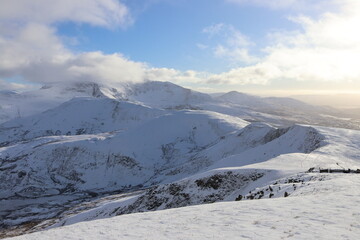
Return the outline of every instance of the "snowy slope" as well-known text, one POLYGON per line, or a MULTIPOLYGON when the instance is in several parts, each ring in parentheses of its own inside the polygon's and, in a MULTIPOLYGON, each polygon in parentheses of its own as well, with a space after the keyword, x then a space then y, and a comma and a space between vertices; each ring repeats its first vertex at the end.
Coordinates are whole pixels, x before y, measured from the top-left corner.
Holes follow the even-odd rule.
POLYGON ((184 109, 198 109, 200 103, 210 103, 213 101, 212 97, 206 94, 187 89, 174 84, 169 82, 161 82, 151 81, 147 82, 133 85, 129 91, 128 89, 127 95, 128 99, 132 101, 139 102, 153 107, 169 109, 175 109, 179 110, 184 109))
MULTIPOLYGON (((158 155, 149 151, 155 146, 146 141, 139 141, 139 145, 145 147, 144 155, 129 160, 136 160, 137 165, 133 165, 128 161, 111 165, 117 160, 124 160, 129 158, 117 158, 115 153, 111 152, 102 158, 98 150, 106 151, 98 138, 87 140, 87 135, 67 137, 69 142, 64 141, 58 148, 56 143, 40 146, 37 155, 46 157, 50 149, 56 149, 67 162, 75 162, 66 169, 63 161, 52 163, 51 167, 55 170, 47 172, 39 167, 39 175, 30 177, 27 181, 34 179, 38 181, 40 176, 45 176, 44 185, 53 187, 36 192, 36 188, 32 188, 30 193, 24 190, 19 190, 17 197, 40 193, 55 194, 76 191, 95 192, 100 190, 93 187, 103 188, 110 190, 116 187, 121 188, 124 182, 135 186, 145 179, 150 183, 157 183, 160 179, 167 184, 153 187, 146 191, 125 201, 116 200, 104 205, 100 200, 100 204, 91 210, 74 214, 71 210, 62 215, 61 222, 56 225, 113 216, 119 214, 143 211, 156 210, 226 200, 233 200, 240 195, 245 196, 247 192, 272 184, 279 179, 291 177, 312 167, 319 168, 339 168, 338 163, 345 168, 358 169, 360 165, 357 158, 358 154, 360 133, 356 131, 326 128, 315 128, 303 126, 297 126, 287 129, 274 129, 267 125, 251 124, 240 130, 227 134, 224 138, 220 137, 201 151, 194 152, 179 148, 183 144, 186 137, 176 143, 175 148, 184 152, 171 151, 173 155, 158 155), (67 145, 74 146, 70 138, 81 137, 85 140, 75 142, 76 146, 82 150, 77 152, 64 150, 67 145), (223 145, 229 146, 222 154, 212 155, 213 151, 221 151, 223 145), (199 163, 202 168, 188 168, 183 166, 198 166, 199 163), (205 161, 200 156, 214 156, 205 161), (179 163, 184 163, 173 166, 173 158, 179 163), (85 164, 89 164, 94 167, 88 170, 85 164), (96 163, 88 163, 89 159, 95 159, 96 163), (90 142, 96 143, 83 150, 90 142), (78 177, 84 181, 79 181, 70 177, 78 177), (193 155, 196 160, 186 160, 193 155), (117 185, 105 185, 117 181, 117 185), (74 175, 74 169, 81 173, 74 175), (56 170, 61 163, 61 171, 56 170), (64 183, 72 183, 71 188, 64 183), (171 171, 158 171, 170 168, 171 171), (54 185, 52 177, 58 182, 54 185), (86 163, 82 163, 82 159, 87 159, 86 163), (162 159, 158 163, 155 159, 162 159), (101 180, 94 177, 99 176, 101 180)), ((119 136, 113 136, 115 145, 111 145, 111 140, 105 140, 110 149, 122 149, 119 143, 119 136)), ((125 150, 133 151, 131 139, 127 138, 125 150)), ((158 141, 169 140, 168 136, 159 134, 158 141)), ((15 175, 13 180, 7 178, 4 182, 18 181, 19 177, 15 175)), ((47 159, 61 159, 54 155, 50 155, 47 159)), ((163 149, 158 147, 159 154, 164 154, 163 149)), ((138 130, 144 133, 149 130, 143 128, 138 130)), ((45 226, 52 225, 55 221, 49 221, 45 226)), ((209 130, 205 129, 198 137, 201 143, 201 134, 209 130)), ((31 156, 26 162, 33 161, 31 156)), ((194 146, 187 142, 185 146, 194 146)), ((284 192, 278 192, 279 197, 284 192)), ((37 156, 36 161, 42 160, 37 156)), ((88 209, 83 207, 79 206, 80 209, 88 209)), ((180 133, 175 130, 175 135, 180 133)), ((10 172, 17 168, 12 168, 10 172)))
POLYGON ((308 124, 335 127, 342 127, 354 129, 359 129, 358 121, 355 119, 342 119, 343 112, 327 107, 313 106, 291 98, 270 97, 264 98, 250 95, 234 91, 215 97, 187 89, 168 82, 159 82, 153 81, 138 84, 125 86, 117 90, 125 94, 128 100, 156 108, 169 109, 202 109, 239 117, 250 121, 265 122, 279 126, 289 126, 295 124, 308 124))
POLYGON ((299 190, 298 194, 286 198, 264 199, 251 201, 229 202, 211 204, 153 212, 126 215, 68 226, 35 233, 14 238, 13 239, 86 239, 283 239, 287 238, 300 239, 357 239, 360 234, 360 203, 359 196, 360 182, 357 175, 333 175, 315 184, 309 185, 299 190))
MULTIPOLYGON (((65 213, 59 220, 51 221, 45 225, 60 226, 102 218, 111 217, 121 214, 156 210, 229 200, 233 201, 240 195, 246 198, 271 198, 283 197, 285 192, 289 194, 299 194, 299 190, 311 184, 316 184, 324 178, 312 173, 305 173, 309 168, 322 169, 330 168, 335 169, 341 166, 346 169, 360 169, 360 162, 357 157, 359 144, 360 133, 352 131, 331 129, 316 129, 309 127, 296 126, 285 131, 281 130, 282 134, 275 130, 270 131, 272 138, 268 137, 270 132, 265 130, 267 138, 262 138, 262 144, 254 145, 247 150, 236 152, 232 155, 214 163, 203 172, 172 183, 155 186, 136 196, 109 202, 100 202, 90 210, 75 214, 70 211, 65 213), (333 136, 333 131, 337 131, 337 140, 333 136), (304 141, 299 141, 300 137, 304 141), (248 195, 249 191, 253 193, 248 195)), ((241 130, 242 135, 250 130, 251 125, 241 130)), ((255 130, 248 137, 253 137, 255 130)), ((232 139, 228 141, 229 145, 232 139)))
POLYGON ((234 104, 240 105, 247 108, 251 108, 258 111, 274 111, 282 109, 287 110, 293 111, 295 110, 307 112, 315 112, 324 111, 323 107, 317 107, 291 98, 271 97, 266 97, 264 98, 233 91, 227 93, 217 97, 216 98, 222 101, 234 104))
POLYGON ((91 82, 80 82, 76 83, 55 83, 51 85, 44 85, 41 89, 37 90, 20 93, 5 91, 0 91, 0 123, 14 118, 23 117, 42 112, 55 107, 75 97, 110 98, 110 99, 125 100, 158 108, 181 109, 187 109, 198 108, 197 104, 203 102, 211 102, 212 98, 209 95, 186 89, 168 82, 148 82, 137 84, 123 83, 115 87, 91 82))
POLYGON ((83 97, 81 98, 75 98, 54 108, 41 113, 22 118, 18 118, 0 125, 0 146, 22 140, 29 140, 36 137, 58 135, 74 135, 100 133, 112 131, 125 130, 139 125, 151 119, 165 114, 164 111, 130 103, 107 98, 95 98, 83 97))
MULTIPOLYGON (((241 193, 248 184, 250 189, 258 187, 267 182, 315 167, 319 168, 338 167, 338 163, 345 168, 360 168, 357 160, 360 136, 359 131, 328 128, 316 128, 305 126, 295 126, 288 128, 277 129, 266 124, 255 123, 251 124, 234 117, 203 111, 175 111, 147 121, 137 127, 118 132, 87 135, 41 137, 22 143, 17 143, 7 147, 0 148, 1 166, 1 197, 9 199, 11 196, 21 200, 25 197, 41 197, 82 192, 86 194, 135 189, 160 183, 172 183, 186 177, 191 177, 191 182, 178 184, 183 188, 190 188, 191 201, 185 205, 199 204, 210 195, 218 196, 210 201, 219 201, 241 193), (263 176, 255 184, 248 183, 237 189, 225 186, 221 192, 211 192, 200 198, 195 194, 202 192, 194 187, 197 180, 230 170, 237 176, 244 176, 245 169, 258 169, 263 176), (193 175, 202 172, 206 175, 193 175)), ((137 208, 131 207, 133 212, 148 208, 145 195, 137 208)), ((176 207, 175 203, 167 202, 168 206, 176 207)), ((168 187, 162 188, 166 193, 168 187)))
MULTIPOLYGON (((160 180, 150 178, 161 175, 160 171, 176 166, 188 160, 193 155, 226 134, 244 126, 249 123, 235 118, 213 113, 190 111, 182 111, 162 116, 144 123, 139 127, 112 133, 102 133, 95 135, 58 136, 37 138, 30 141, 19 143, 6 147, 0 148, 1 171, 0 180, 1 198, 7 198, 13 195, 26 196, 38 196, 73 191, 104 191, 120 189, 146 184, 150 184, 160 180)), ((199 162, 193 168, 177 173, 181 176, 199 170, 205 163, 199 162)))
POLYGON ((0 92, 0 116, 3 115, 6 117, 0 118, 0 123, 15 118, 24 117, 43 112, 44 111, 55 107, 75 97, 84 97, 103 98, 105 97, 115 99, 122 99, 123 95, 114 88, 101 85, 96 83, 88 82, 82 82, 78 83, 55 83, 51 85, 44 85, 41 89, 19 93, 13 92, 10 95, 9 92, 3 93, 0 92))
POLYGON ((328 107, 313 106, 309 104, 291 98, 271 97, 264 98, 233 91, 216 97, 214 98, 220 102, 213 104, 206 104, 206 106, 201 106, 202 108, 222 113, 241 117, 250 121, 260 121, 270 123, 279 126, 289 126, 293 124, 307 124, 323 126, 348 128, 353 129, 359 129, 358 119, 344 118, 344 112, 328 107))

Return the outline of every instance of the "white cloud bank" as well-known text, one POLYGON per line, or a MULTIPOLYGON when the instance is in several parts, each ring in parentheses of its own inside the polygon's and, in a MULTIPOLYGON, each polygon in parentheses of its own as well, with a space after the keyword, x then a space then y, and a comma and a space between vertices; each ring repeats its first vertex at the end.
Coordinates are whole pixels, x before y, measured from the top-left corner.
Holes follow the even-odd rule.
POLYGON ((74 22, 91 24, 97 26, 102 26, 111 28, 115 26, 125 26, 131 23, 131 17, 128 8, 120 2, 116 0, 34 0, 1 0, 0 16, 0 20, 23 23, 32 22, 46 24, 51 24, 57 22, 71 21, 74 22))
MULTIPOLYGON (((42 83, 81 80, 109 82, 118 81, 140 81, 143 77, 143 64, 134 62, 125 58, 120 54, 105 55, 100 52, 91 52, 79 54, 75 54, 65 47, 54 26, 55 23, 68 21, 110 28, 125 27, 132 23, 131 16, 127 7, 119 1, 115 0, 41 0, 32 1, 24 0, 2 0, 0 11, 0 78, 6 78, 16 76, 20 76, 28 81, 42 83)), ((17 87, 22 85, 10 84, 5 85, 4 80, 1 87, 17 87)))
POLYGON ((17 90, 23 90, 27 89, 27 86, 23 84, 14 83, 10 83, 4 80, 1 80, 0 78, 0 91, 3 90, 10 90, 8 91, 17 90))
POLYGON ((59 61, 41 61, 32 63, 22 70, 22 75, 26 76, 27 80, 34 82, 46 83, 57 82, 83 81, 100 82, 110 84, 115 84, 119 82, 136 82, 143 81, 144 77, 144 69, 146 65, 142 63, 131 61, 119 54, 104 54, 101 52, 89 52, 67 57, 69 58, 59 61))
MULTIPOLYGON (((184 82, 204 81, 200 74, 193 71, 182 72, 174 69, 164 68, 153 68, 144 63, 131 61, 119 53, 105 54, 99 51, 76 54, 65 47, 53 24, 54 23, 68 21, 88 24, 110 28, 125 27, 132 22, 129 11, 126 6, 115 0, 56 0, 52 1, 44 0, 33 1, 19 0, 3 0, 0 12, 0 51, 3 55, 0 59, 0 77, 4 78, 16 76, 20 76, 29 82, 40 83, 83 81, 99 82, 113 85, 124 82, 140 82, 146 80, 170 81, 180 83, 184 82)), ((0 89, 23 89, 25 85, 6 82, 3 79, 0 83, 0 89)))
MULTIPOLYGON (((255 64, 251 66, 232 69, 231 71, 213 76, 208 81, 209 83, 238 84, 245 84, 249 83, 260 84, 268 84, 275 80, 313 82, 335 82, 339 83, 360 81, 360 69, 358 65, 360 61, 360 32, 357 30, 360 25, 360 1, 356 0, 333 1, 340 4, 338 12, 326 12, 322 14, 317 18, 313 18, 305 16, 292 17, 290 20, 296 22, 302 28, 298 31, 294 32, 273 32, 269 34, 270 42, 273 43, 262 50, 267 54, 255 64)), ((290 4, 293 1, 259 1, 252 2, 258 5, 262 3, 267 6, 270 2, 279 6, 285 6, 286 3, 290 4)), ((232 0, 241 3, 248 1, 240 1, 232 0)))
POLYGON ((10 76, 18 74, 21 74, 24 69, 34 64, 37 64, 43 62, 60 62, 72 55, 63 45, 59 38, 56 35, 56 30, 52 27, 37 23, 28 23, 9 36, 0 35, 0 51, 2 55, 0 59, 0 76, 10 76))

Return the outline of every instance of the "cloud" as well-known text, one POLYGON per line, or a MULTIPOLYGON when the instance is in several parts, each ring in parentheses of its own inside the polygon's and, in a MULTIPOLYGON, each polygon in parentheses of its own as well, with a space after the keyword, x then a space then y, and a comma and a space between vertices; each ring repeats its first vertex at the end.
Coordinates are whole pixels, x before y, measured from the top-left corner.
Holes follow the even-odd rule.
MULTIPOLYGON (((91 52, 76 54, 65 47, 61 37, 57 33, 54 23, 68 21, 87 24, 109 28, 124 27, 131 23, 131 16, 126 6, 117 0, 56 0, 52 1, 44 0, 31 1, 23 0, 3 0, 0 9, 0 77, 4 79, 19 76, 26 81, 40 83, 75 81, 92 81, 108 83, 115 83, 125 81, 137 82, 144 79, 144 64, 128 60, 120 54, 104 54, 100 52, 91 52)), ((10 89, 22 86, 14 84, 5 84, 3 80, 0 87, 10 89)))
POLYGON ((210 74, 205 72, 200 72, 191 70, 185 71, 180 71, 175 69, 169 68, 148 68, 146 69, 145 70, 145 79, 148 80, 163 81, 167 81, 179 84, 189 84, 204 83, 210 74))
MULTIPOLYGON (((176 69, 149 67, 146 63, 132 61, 119 53, 107 54, 100 52, 75 53, 64 46, 63 39, 58 35, 55 23, 69 21, 109 28, 128 26, 132 21, 128 8, 119 1, 109 0, 49 1, 45 0, 29 1, 3 0, 0 12, 0 78, 4 79, 18 76, 28 81, 39 83, 78 81, 92 81, 115 85, 121 82, 136 82, 147 80, 169 81, 188 86, 196 84, 204 88, 211 87, 216 88, 221 85, 237 86, 242 85, 270 85, 274 82, 280 83, 303 82, 344 83, 359 82, 360 76, 360 33, 356 30, 360 24, 360 0, 331 0, 331 3, 337 3, 339 7, 336 11, 327 11, 315 17, 297 14, 288 18, 300 27, 295 31, 278 30, 268 33, 269 44, 262 49, 263 56, 259 57, 252 54, 255 43, 243 33, 229 24, 220 23, 206 27, 202 32, 208 36, 209 42, 196 44, 202 51, 211 51, 215 57, 227 61, 233 66, 230 71, 217 74, 193 71, 180 71, 176 69)), ((315 0, 300 0, 295 2, 291 0, 279 0, 271 1, 253 0, 251 4, 278 9, 291 8, 300 4, 311 5, 315 0)), ((0 89, 20 89, 22 85, 2 81, 0 83, 0 89)), ((250 4, 248 0, 227 0, 242 4, 250 4)))
POLYGON ((28 81, 40 83, 69 82, 76 82, 87 81, 115 85, 124 82, 138 82, 143 81, 146 67, 146 64, 131 61, 125 58, 120 54, 104 54, 100 52, 89 52, 75 55, 61 61, 44 61, 34 62, 21 70, 21 75, 25 77, 28 81))
POLYGON ((217 23, 219 24, 215 24, 210 26, 205 27, 202 31, 202 32, 210 35, 210 37, 214 37, 213 36, 218 34, 222 31, 223 31, 226 25, 222 23, 217 23))
POLYGON ((5 81, 0 79, 0 90, 23 90, 27 89, 28 86, 24 84, 14 83, 5 81))
POLYGON ((99 81, 99 80, 110 83, 125 82, 139 82, 144 80, 146 64, 129 60, 125 58, 120 54, 108 54, 106 55, 100 52, 89 52, 80 55, 73 59, 68 62, 68 66, 67 71, 71 78, 74 77, 77 79, 81 79, 93 81, 99 81))
POLYGON ((69 50, 65 48, 60 40, 56 35, 56 31, 54 28, 41 24, 33 23, 29 23, 17 32, 13 34, 9 37, 0 35, 0 51, 2 55, 0 59, 0 76, 7 77, 18 74, 25 68, 38 62, 47 62, 45 61, 54 62, 59 61, 72 55, 69 50))
POLYGON ((214 48, 214 54, 216 57, 229 59, 232 63, 244 63, 248 64, 256 62, 258 59, 257 57, 253 56, 249 53, 249 49, 245 48, 237 47, 227 47, 220 44, 214 48))
MULTIPOLYGON (((211 48, 215 57, 224 59, 228 61, 232 64, 236 63, 237 64, 242 63, 249 64, 253 63, 257 61, 257 57, 250 54, 250 48, 256 44, 249 39, 249 38, 234 27, 228 24, 219 23, 204 28, 202 31, 203 33, 207 34, 212 41, 217 42, 217 44, 211 48)), ((197 46, 199 47, 199 43, 197 46)), ((207 45, 201 44, 207 46, 207 45)))
POLYGON ((57 22, 61 22, 68 21, 80 23, 85 23, 97 26, 109 27, 109 28, 121 26, 125 26, 131 23, 131 17, 128 8, 119 1, 115 0, 50 0, 38 0, 34 1, 24 0, 2 0, 0 11, 0 21, 8 21, 13 22, 15 21, 21 24, 28 22, 34 22, 48 25, 57 22))
MULTIPOLYGON (((243 85, 252 83, 257 84, 270 84, 275 81, 292 82, 323 82, 344 83, 359 82, 360 78, 360 68, 357 66, 360 61, 360 33, 356 30, 360 24, 360 2, 355 0, 345 0, 337 12, 326 12, 317 17, 311 17, 302 15, 288 18, 299 25, 299 30, 290 32, 284 31, 271 32, 269 35, 270 45, 261 50, 266 54, 254 64, 246 67, 235 68, 227 72, 210 77, 207 82, 213 84, 217 83, 222 84, 226 83, 243 85)), ((226 50, 220 49, 219 51, 227 52, 226 50)))
POLYGON ((1 54, 0 63, 0 76, 7 77, 18 73, 29 66, 34 65, 40 62, 51 64, 62 62, 71 57, 73 57, 73 53, 65 47, 55 28, 54 23, 70 21, 72 22, 83 23, 109 28, 124 27, 131 23, 131 17, 129 11, 126 6, 119 1, 115 0, 54 0, 50 1, 46 0, 38 0, 34 1, 22 0, 2 0, 0 11, 0 50, 1 54))
MULTIPOLYGON (((116 86, 116 84, 126 82, 139 82, 149 79, 153 80, 178 82, 185 81, 199 80, 191 71, 183 72, 174 69, 162 68, 150 68, 146 63, 131 61, 119 53, 109 54, 105 54, 101 52, 88 52, 76 54, 65 47, 61 38, 57 34, 56 27, 42 23, 32 22, 22 25, 17 25, 15 30, 5 26, 4 22, 0 22, 0 51, 3 55, 0 59, 0 77, 5 78, 10 78, 14 76, 19 76, 26 81, 34 83, 46 84, 58 82, 87 81, 102 83, 116 86)), ((20 89, 22 85, 1 81, 0 89, 20 89)))
POLYGON ((273 79, 279 77, 280 73, 279 69, 275 66, 265 63, 261 63, 249 67, 239 68, 233 69, 228 72, 213 75, 209 77, 206 81, 210 84, 222 84, 239 85, 254 84, 258 84, 263 85, 268 83, 269 79, 273 79))

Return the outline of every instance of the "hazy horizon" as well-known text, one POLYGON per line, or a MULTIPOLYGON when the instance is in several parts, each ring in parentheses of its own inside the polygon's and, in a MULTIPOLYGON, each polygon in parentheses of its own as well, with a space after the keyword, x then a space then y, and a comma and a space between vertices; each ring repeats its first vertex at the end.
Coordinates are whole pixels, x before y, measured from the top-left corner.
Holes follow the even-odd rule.
MULTIPOLYGON (((227 93, 232 91, 236 91, 240 93, 261 97, 271 97, 292 98, 312 105, 321 106, 326 106, 344 110, 360 109, 360 93, 354 91, 350 92, 345 92, 337 93, 333 91, 313 91, 309 92, 297 91, 292 92, 290 91, 272 91, 270 90, 262 92, 252 91, 243 91, 240 89, 229 89, 226 91, 216 91, 216 89, 209 91, 202 89, 190 88, 192 87, 179 85, 179 86, 214 96, 219 96, 227 93)), ((16 90, 15 91, 20 93, 39 89, 45 85, 37 84, 25 89, 21 88, 16 90)), ((107 87, 113 87, 111 84, 107 87)))

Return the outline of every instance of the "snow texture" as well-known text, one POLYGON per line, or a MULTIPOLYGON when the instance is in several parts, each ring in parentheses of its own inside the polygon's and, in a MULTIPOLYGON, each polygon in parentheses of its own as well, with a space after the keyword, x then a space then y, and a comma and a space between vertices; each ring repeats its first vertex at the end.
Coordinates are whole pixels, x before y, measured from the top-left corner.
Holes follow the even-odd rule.
POLYGON ((264 199, 254 201, 226 202, 145 213, 141 213, 125 215, 63 227, 13 238, 11 239, 35 239, 149 239, 288 239, 357 239, 360 233, 360 201, 359 197, 360 182, 357 175, 337 175, 316 185, 305 186, 298 196, 290 196, 286 198, 264 199))

